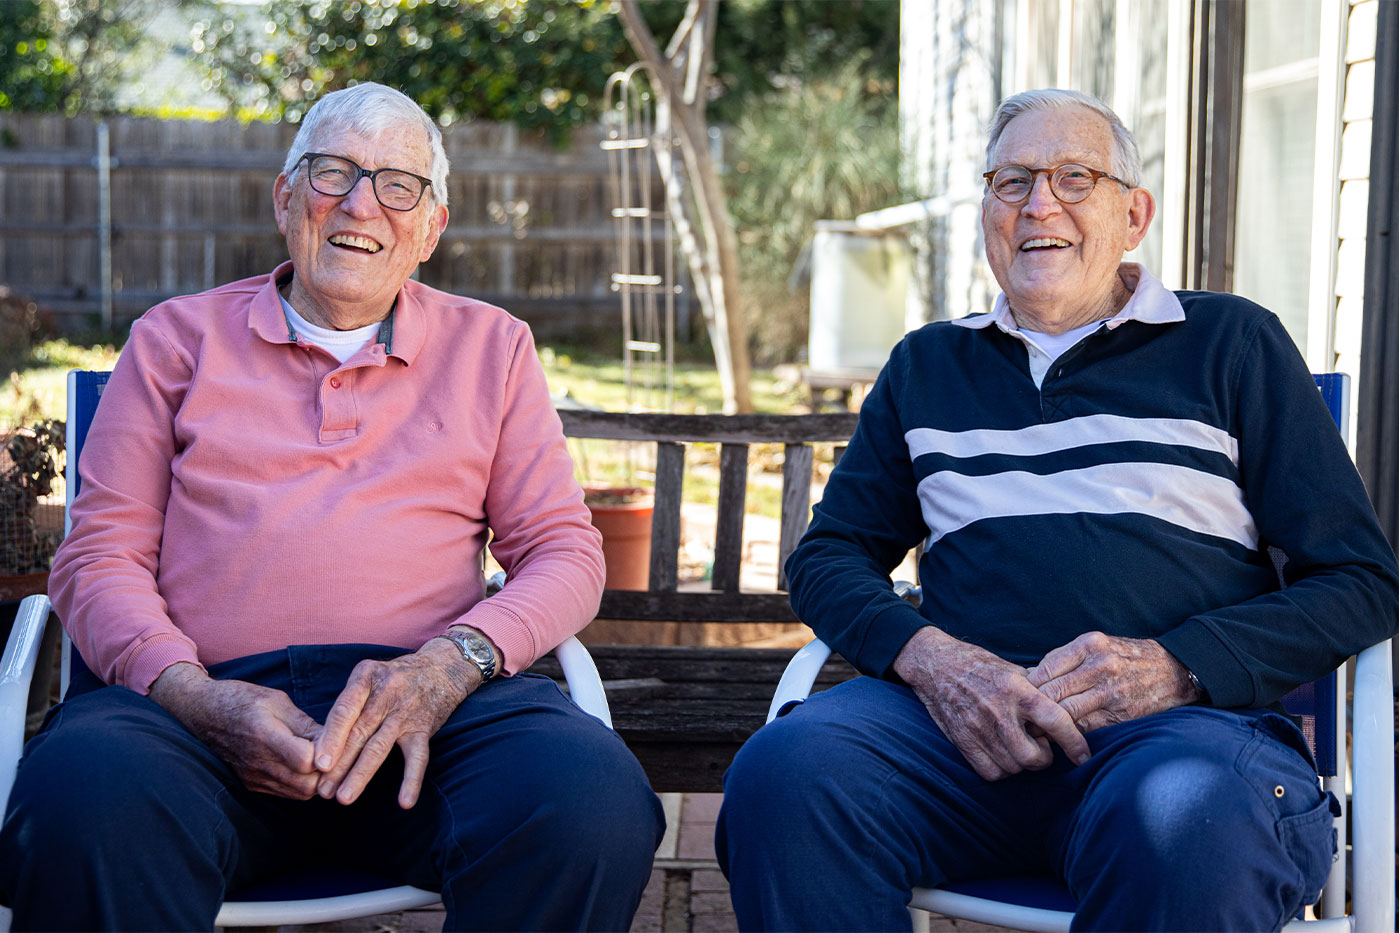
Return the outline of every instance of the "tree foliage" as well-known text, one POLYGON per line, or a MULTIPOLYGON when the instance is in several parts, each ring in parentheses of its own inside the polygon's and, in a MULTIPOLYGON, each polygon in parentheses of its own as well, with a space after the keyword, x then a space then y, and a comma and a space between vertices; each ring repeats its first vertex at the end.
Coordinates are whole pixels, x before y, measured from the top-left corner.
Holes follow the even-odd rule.
POLYGON ((775 92, 791 91, 814 81, 827 81, 855 67, 868 79, 892 89, 897 79, 899 46, 899 3, 895 0, 729 0, 720 4, 716 33, 714 87, 710 112, 713 119, 726 125, 736 122, 757 99, 763 100, 775 92))
MULTIPOLYGON (((526 128, 542 127, 557 135, 600 118, 607 77, 635 60, 610 0, 272 0, 257 7, 237 7, 204 0, 192 46, 216 90, 235 108, 274 118, 298 119, 306 101, 355 81, 376 81, 400 88, 444 123, 475 118, 514 122, 526 128)), ((712 116, 724 123, 737 118, 746 100, 829 73, 858 55, 881 75, 892 78, 897 66, 898 3, 893 0, 729 0, 718 8, 715 71, 709 91, 712 116)), ((670 35, 684 16, 685 0, 660 0, 643 5, 642 14, 656 35, 670 35)))
MULTIPOLYGON (((160 7, 156 0, 0 0, 0 109, 46 112, 105 114, 114 111, 117 90, 131 70, 139 66, 148 43, 144 26, 160 7)), ((177 6, 187 0, 170 0, 177 6)))
POLYGON ((595 117, 606 79, 625 57, 626 44, 606 2, 595 0, 355 0, 345 3, 316 0, 273 0, 254 12, 210 4, 196 29, 193 50, 207 68, 215 88, 232 103, 269 116, 298 120, 307 100, 358 81, 376 81, 398 87, 444 123, 476 117, 561 132, 595 117))
POLYGON ((49 25, 43 17, 37 0, 13 0, 0 5, 0 109, 43 112, 63 109, 64 89, 71 65, 55 55, 56 46, 49 25))

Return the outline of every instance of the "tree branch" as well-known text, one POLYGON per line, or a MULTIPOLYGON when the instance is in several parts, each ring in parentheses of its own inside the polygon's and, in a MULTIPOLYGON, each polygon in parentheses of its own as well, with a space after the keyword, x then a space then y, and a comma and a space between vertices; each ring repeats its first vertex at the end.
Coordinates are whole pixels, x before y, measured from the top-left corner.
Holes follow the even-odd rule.
POLYGON ((656 90, 672 99, 676 99, 676 82, 671 70, 668 58, 663 55, 641 14, 637 0, 620 0, 619 10, 625 34, 637 55, 647 67, 657 85, 656 90))
POLYGON ((700 10, 699 0, 688 0, 687 7, 681 22, 678 26, 669 43, 665 53, 668 60, 675 59, 677 55, 683 54, 683 46, 692 32, 700 10))

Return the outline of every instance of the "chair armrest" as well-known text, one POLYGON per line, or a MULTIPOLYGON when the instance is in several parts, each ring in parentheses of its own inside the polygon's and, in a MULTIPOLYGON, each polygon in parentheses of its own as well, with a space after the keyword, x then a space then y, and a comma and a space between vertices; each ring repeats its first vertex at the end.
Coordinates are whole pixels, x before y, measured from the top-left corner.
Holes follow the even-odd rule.
POLYGON ((0 663, 0 813, 4 812, 22 751, 29 692, 50 611, 50 602, 45 595, 31 595, 21 602, 0 663))
POLYGON ((796 653, 785 669, 774 695, 765 722, 771 722, 786 703, 805 699, 809 694, 818 674, 831 653, 831 649, 820 639, 813 639, 796 653))
POLYGON ((586 712, 601 720, 609 729, 613 727, 608 703, 598 670, 586 648, 576 637, 571 636, 553 650, 559 662, 573 702, 586 712))
MULTIPOLYGON (((576 637, 571 636, 553 650, 560 664, 572 701, 584 711, 597 718, 610 728, 613 727, 608 703, 597 668, 586 648, 576 637)), ((484 596, 489 597, 499 592, 506 586, 507 578, 504 571, 498 571, 486 580, 484 596)))
POLYGON ((1353 700, 1353 797, 1352 823, 1353 909, 1356 930, 1395 930, 1396 917, 1395 808, 1395 731, 1390 639, 1365 649, 1357 656, 1353 700))

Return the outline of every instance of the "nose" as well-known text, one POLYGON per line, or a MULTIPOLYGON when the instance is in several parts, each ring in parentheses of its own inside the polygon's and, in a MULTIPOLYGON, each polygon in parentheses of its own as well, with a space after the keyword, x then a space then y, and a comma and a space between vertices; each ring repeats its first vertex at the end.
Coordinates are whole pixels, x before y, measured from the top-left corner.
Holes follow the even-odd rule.
POLYGON ((373 189, 372 180, 367 176, 362 176, 352 187, 351 191, 342 197, 341 204, 342 209, 353 216, 360 217, 370 216, 379 209, 379 204, 373 189))
POLYGON ((1031 192, 1024 203, 1022 209, 1022 213, 1029 216, 1038 218, 1051 215, 1060 211, 1062 207, 1061 203, 1051 190, 1049 173, 1038 173, 1033 179, 1031 192))

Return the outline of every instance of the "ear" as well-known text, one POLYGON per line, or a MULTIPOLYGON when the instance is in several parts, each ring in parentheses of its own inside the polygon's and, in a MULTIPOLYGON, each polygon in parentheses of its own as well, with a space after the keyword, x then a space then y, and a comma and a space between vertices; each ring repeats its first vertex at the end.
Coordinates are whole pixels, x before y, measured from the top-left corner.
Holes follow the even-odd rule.
POLYGON ((274 211, 279 232, 285 237, 287 232, 287 219, 289 212, 289 204, 292 192, 292 181, 284 174, 279 174, 274 184, 274 211))
POLYGON ((436 205, 432 210, 427 221, 428 227, 427 235, 420 256, 419 262, 426 262, 432 255, 448 222, 448 210, 446 206, 436 205))
POLYGON ((1129 193, 1127 240, 1126 251, 1137 247, 1145 236, 1155 215, 1155 202, 1150 192, 1143 188, 1134 188, 1129 193))

